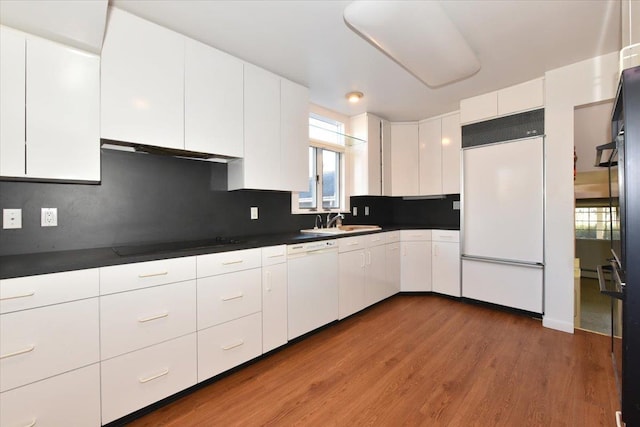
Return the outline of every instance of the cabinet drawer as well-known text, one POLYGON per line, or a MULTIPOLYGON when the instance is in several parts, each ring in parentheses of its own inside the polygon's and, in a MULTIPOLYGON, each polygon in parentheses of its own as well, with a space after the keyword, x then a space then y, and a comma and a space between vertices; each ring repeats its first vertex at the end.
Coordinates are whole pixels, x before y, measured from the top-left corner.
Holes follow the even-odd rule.
POLYGON ((214 376, 259 356, 262 349, 262 325, 261 312, 203 330, 198 332, 198 382, 202 381, 214 376))
POLYGON ((197 307, 198 319, 197 326, 199 330, 235 319, 244 316, 261 311, 261 269, 257 268, 238 272, 198 279, 197 284, 197 307))
POLYGON ((430 241, 432 237, 432 230, 401 230, 400 233, 401 241, 430 241))
POLYGON ((100 268, 100 291, 101 295, 149 287, 188 280, 195 279, 196 275, 196 262, 195 257, 185 257, 138 263, 129 264, 100 268))
POLYGON ((392 231, 383 233, 385 240, 386 243, 392 243, 399 242, 400 240, 400 230, 396 230, 398 231, 392 231))
POLYGON ((102 422, 105 424, 194 385, 196 381, 197 369, 196 360, 196 337, 195 333, 101 362, 102 422))
POLYGON ((262 266, 272 265, 286 262, 287 256, 286 245, 277 245, 279 246, 274 246, 262 248, 262 266))
POLYGON ((198 277, 204 277, 232 272, 260 267, 262 257, 260 248, 251 249, 204 255, 197 257, 197 267, 198 277))
POLYGON ((455 230, 432 230, 432 241, 447 242, 459 242, 459 231, 455 230))
POLYGON ((0 315, 0 392, 97 362, 99 358, 99 331, 98 298, 84 300, 35 309, 0 315))
POLYGON ((369 247, 381 245, 386 243, 386 238, 385 233, 377 233, 364 236, 365 238, 366 236, 367 246, 369 247))
POLYGON ((5 313, 60 303, 97 296, 99 292, 99 274, 98 269, 82 270, 33 276, 12 279, 0 280, 0 313, 5 313))
POLYGON ((100 299, 101 356, 103 360, 131 351, 194 332, 196 328, 196 280, 177 283, 106 296, 100 299))
POLYGON ((366 236, 360 236, 346 237, 338 239, 339 252, 346 252, 355 250, 364 249, 367 245, 367 240, 369 236, 365 235, 366 236))
POLYGON ((28 385, 0 394, 0 425, 9 427, 14 426, 73 426, 101 426, 100 405, 100 372, 98 363, 89 366, 28 385))

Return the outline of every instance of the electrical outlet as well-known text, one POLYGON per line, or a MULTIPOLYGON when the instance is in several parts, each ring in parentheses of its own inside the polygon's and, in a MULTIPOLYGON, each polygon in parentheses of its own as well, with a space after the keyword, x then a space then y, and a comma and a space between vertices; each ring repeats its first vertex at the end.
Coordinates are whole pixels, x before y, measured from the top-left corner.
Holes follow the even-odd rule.
POLYGON ((460 201, 453 201, 453 210, 460 210, 460 201))
POLYGON ((57 226, 58 224, 57 208, 41 208, 41 227, 50 227, 57 226))
POLYGON ((369 208, 370 207, 366 206, 364 208, 364 215, 367 216, 369 215, 369 208))
POLYGON ((355 206, 353 206, 352 210, 352 214, 354 217, 357 216, 357 207, 355 206))
POLYGON ((3 209, 3 229, 18 229, 22 228, 21 209, 3 209))
POLYGON ((258 218, 258 207, 251 207, 250 210, 250 216, 251 220, 257 220, 258 218))

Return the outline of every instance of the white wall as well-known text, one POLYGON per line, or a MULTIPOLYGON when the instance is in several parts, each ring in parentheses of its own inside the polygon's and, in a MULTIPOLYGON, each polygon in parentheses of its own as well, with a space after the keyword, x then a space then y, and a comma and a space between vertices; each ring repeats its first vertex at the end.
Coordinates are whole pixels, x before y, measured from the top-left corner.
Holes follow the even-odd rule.
POLYGON ((574 297, 573 293, 574 223, 573 154, 574 138, 574 107, 582 105, 614 98, 616 93, 618 78, 618 53, 614 52, 550 71, 545 74, 545 101, 546 166, 545 229, 545 314, 543 318, 543 326, 573 333, 574 297))

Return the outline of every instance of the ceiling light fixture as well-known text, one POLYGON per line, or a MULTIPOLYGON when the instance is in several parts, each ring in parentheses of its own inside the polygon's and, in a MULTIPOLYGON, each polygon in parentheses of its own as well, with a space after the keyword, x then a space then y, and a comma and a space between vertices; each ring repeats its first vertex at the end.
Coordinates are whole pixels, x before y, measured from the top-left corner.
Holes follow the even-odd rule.
POLYGON ((344 18, 346 25, 359 35, 388 56, 429 87, 436 88, 468 78, 480 70, 480 62, 460 32, 437 1, 365 1, 354 1, 344 9, 344 18))
POLYGON ((351 103, 358 103, 360 100, 364 95, 362 92, 353 91, 355 92, 350 92, 346 94, 346 96, 347 100, 351 103))

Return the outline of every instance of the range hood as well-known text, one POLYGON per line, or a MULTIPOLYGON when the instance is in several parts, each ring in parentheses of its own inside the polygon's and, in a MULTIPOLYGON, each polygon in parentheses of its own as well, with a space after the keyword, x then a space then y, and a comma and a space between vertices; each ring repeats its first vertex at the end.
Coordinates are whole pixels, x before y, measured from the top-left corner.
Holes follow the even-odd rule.
POLYGON ((175 157, 211 161, 221 163, 225 163, 238 158, 221 155, 200 152, 154 146, 141 144, 124 142, 104 139, 101 139, 101 147, 105 149, 109 149, 121 151, 136 152, 158 155, 170 156, 175 157))

